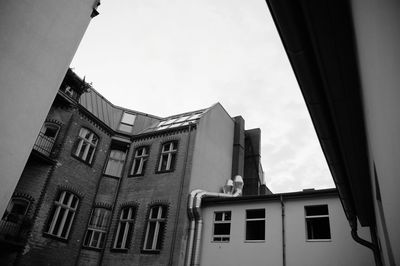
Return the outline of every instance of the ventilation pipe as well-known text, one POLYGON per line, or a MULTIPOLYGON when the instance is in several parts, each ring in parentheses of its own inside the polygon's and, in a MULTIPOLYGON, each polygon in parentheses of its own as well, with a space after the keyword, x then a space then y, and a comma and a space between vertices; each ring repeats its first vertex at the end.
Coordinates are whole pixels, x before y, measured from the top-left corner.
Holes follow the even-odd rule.
POLYGON ((235 176, 233 181, 229 179, 223 189, 224 193, 209 192, 202 190, 194 190, 189 194, 188 207, 188 213, 190 222, 189 227, 189 232, 185 266, 198 266, 200 263, 200 254, 201 238, 202 228, 203 222, 201 214, 201 207, 202 199, 208 197, 220 198, 235 197, 242 195, 243 184, 243 180, 241 176, 235 176))

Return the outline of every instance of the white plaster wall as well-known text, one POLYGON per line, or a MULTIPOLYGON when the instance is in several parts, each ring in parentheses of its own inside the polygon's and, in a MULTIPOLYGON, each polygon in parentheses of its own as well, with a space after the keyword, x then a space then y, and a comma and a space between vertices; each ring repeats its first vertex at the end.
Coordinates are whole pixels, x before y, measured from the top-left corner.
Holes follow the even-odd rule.
POLYGON ((190 183, 189 187, 190 191, 194 189, 202 189, 214 192, 219 192, 221 187, 225 185, 226 181, 231 177, 234 128, 234 122, 231 117, 227 114, 223 107, 218 103, 211 108, 201 119, 197 128, 193 157, 190 183))
MULTIPOLYGON (((281 206, 278 200, 253 203, 243 203, 208 206, 203 208, 204 222, 203 226, 200 264, 204 266, 242 266, 246 265, 257 266, 276 266, 283 265, 281 213, 281 206), (266 208, 266 242, 254 243, 245 243, 245 209, 266 208), (229 243, 211 243, 213 215, 215 211, 228 211, 232 211, 231 238, 229 243)), ((358 244, 351 238, 348 224, 338 198, 316 198, 291 200, 285 201, 286 259, 286 266, 350 266, 365 266, 374 265, 373 253, 368 249, 358 244), (328 204, 332 240, 327 242, 307 242, 304 211, 304 205, 328 204)), ((364 232, 363 237, 367 239, 368 233, 364 232)))
POLYGON ((400 188, 400 165, 399 161, 400 155, 400 143, 399 139, 400 133, 400 54, 399 50, 400 44, 400 2, 396 0, 381 1, 377 0, 353 0, 352 5, 355 28, 364 105, 371 166, 371 175, 374 188, 376 187, 373 168, 375 162, 378 180, 382 197, 382 204, 380 205, 375 196, 375 211, 377 215, 378 232, 383 251, 385 265, 400 265, 400 214, 400 203, 398 199, 398 192, 400 188))
POLYGON ((5 208, 22 172, 35 140, 57 91, 82 37, 90 21, 90 16, 94 0, 1 0, 0 5, 0 135, 0 214, 5 208))

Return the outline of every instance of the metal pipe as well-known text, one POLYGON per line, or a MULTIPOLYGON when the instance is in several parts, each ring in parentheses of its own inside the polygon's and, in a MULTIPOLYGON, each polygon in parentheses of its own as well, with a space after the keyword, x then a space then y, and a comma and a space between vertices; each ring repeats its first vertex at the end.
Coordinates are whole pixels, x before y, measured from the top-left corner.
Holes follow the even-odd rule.
POLYGON ((285 232, 285 206, 284 204, 282 194, 280 197, 281 205, 282 223, 282 265, 285 266, 286 266, 286 249, 285 232))
POLYGON ((192 256, 193 244, 195 229, 195 220, 193 211, 194 199, 197 193, 201 192, 203 190, 196 189, 198 190, 194 190, 189 194, 188 205, 188 213, 190 224, 189 222, 188 236, 187 249, 186 253, 185 264, 186 266, 190 266, 192 256))
MULTIPOLYGON (((382 264, 379 249, 377 245, 366 240, 361 238, 358 234, 357 229, 357 221, 354 221, 350 224, 352 224, 351 233, 352 238, 358 243, 372 250, 374 255, 374 258, 376 266, 382 266, 382 264)), ((374 239, 375 239, 376 236, 375 236, 373 231, 371 229, 371 238, 374 239)))
POLYGON ((201 240, 202 228, 203 222, 201 214, 201 209, 202 198, 207 197, 237 197, 242 194, 243 184, 243 180, 241 176, 237 175, 233 179, 235 190, 233 194, 217 193, 213 192, 201 191, 195 194, 193 206, 192 210, 196 221, 195 224, 195 236, 193 240, 193 250, 191 255, 191 259, 189 259, 193 262, 189 265, 196 266, 200 265, 200 254, 201 240))

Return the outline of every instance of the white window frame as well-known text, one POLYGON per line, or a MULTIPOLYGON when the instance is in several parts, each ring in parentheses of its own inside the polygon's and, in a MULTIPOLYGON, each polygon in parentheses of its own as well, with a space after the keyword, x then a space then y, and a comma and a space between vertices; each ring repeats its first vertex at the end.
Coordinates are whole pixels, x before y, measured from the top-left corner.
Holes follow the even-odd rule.
POLYGON ((124 207, 121 209, 120 216, 114 241, 113 248, 116 249, 127 249, 129 248, 129 244, 130 238, 132 234, 135 220, 135 214, 136 208, 133 206, 127 206, 129 207, 124 207), (120 238, 120 234, 122 234, 122 239, 121 246, 117 246, 119 238, 120 238), (127 218, 124 218, 124 215, 127 210, 128 212, 127 218), (122 225, 125 225, 123 231, 122 230, 122 225))
POLYGON ((98 137, 94 132, 86 128, 82 127, 79 132, 78 137, 76 149, 74 153, 72 154, 78 158, 89 164, 91 164, 95 153, 99 138, 98 137), (84 145, 84 143, 87 144, 84 149, 83 153, 80 157, 79 155, 84 145), (90 147, 92 147, 93 148, 91 154, 89 154, 90 147), (88 138, 85 137, 86 133, 90 133, 88 138))
POLYGON ((214 214, 213 225, 212 238, 212 242, 225 243, 230 241, 231 224, 232 216, 232 212, 230 211, 215 211, 214 214), (229 234, 225 235, 216 235, 215 232, 215 225, 218 224, 229 224, 229 234), (216 218, 219 213, 223 214, 222 215, 222 219, 221 220, 217 220, 216 218), (226 219, 226 215, 224 215, 229 213, 229 219, 226 219))
POLYGON ((309 242, 327 242, 331 241, 332 237, 331 233, 331 229, 329 215, 329 209, 327 204, 319 204, 317 205, 312 205, 304 206, 305 222, 305 229, 306 229, 305 233, 306 241, 309 242), (322 218, 326 218, 328 219, 328 223, 329 229, 328 227, 330 238, 321 238, 323 239, 315 238, 308 238, 308 225, 307 220, 312 219, 319 219, 322 218), (317 207, 319 206, 326 206, 327 212, 327 214, 321 215, 307 215, 307 213, 306 209, 310 207, 317 207))
POLYGON ((123 168, 125 163, 126 156, 126 152, 118 149, 112 149, 109 154, 106 166, 104 171, 104 175, 106 175, 116 177, 121 177, 123 172, 123 168), (113 172, 116 171, 115 173, 113 172))
MULTIPOLYGON (((161 249, 157 249, 158 240, 161 226, 166 226, 167 206, 163 205, 158 205, 151 207, 149 214, 148 219, 145 237, 143 245, 143 250, 146 251, 158 251, 161 249), (152 223, 155 223, 153 238, 149 240, 150 228, 152 223), (152 218, 153 215, 152 215, 154 211, 157 211, 157 215, 156 218, 152 218), (150 248, 146 248, 149 241, 151 241, 151 246, 150 248), (164 217, 161 215, 164 214, 164 217)), ((161 233, 165 234, 166 227, 165 229, 164 227, 164 232, 161 233)))
POLYGON ((261 208, 257 209, 247 209, 246 212, 246 221, 245 226, 246 226, 245 233, 245 242, 265 242, 266 237, 265 233, 266 235, 266 212, 265 208, 261 208), (258 221, 263 221, 264 227, 264 234, 263 239, 257 239, 251 240, 253 239, 247 239, 247 229, 249 225, 251 222, 255 222, 258 221), (248 213, 247 212, 250 211, 257 211, 259 210, 263 210, 264 212, 264 217, 256 218, 249 218, 247 217, 248 213))
POLYGON ((52 217, 50 217, 49 223, 49 227, 46 233, 53 236, 64 239, 68 238, 75 216, 79 203, 79 198, 74 194, 68 191, 61 191, 59 194, 58 199, 54 201, 55 208, 56 208, 54 212, 52 217), (61 209, 65 209, 64 213, 62 214, 60 226, 57 228, 55 227, 60 215, 61 209), (72 217, 70 220, 69 224, 66 224, 66 220, 70 212, 72 212, 72 217), (62 233, 67 225, 67 230, 65 235, 63 238, 62 233), (68 197, 67 204, 63 204, 65 197, 68 197), (75 197, 75 206, 71 206, 75 197))
POLYGON ((144 174, 146 165, 146 161, 148 160, 149 154, 149 147, 147 146, 140 146, 142 147, 138 147, 135 151, 135 154, 133 160, 132 167, 130 173, 131 176, 135 176, 142 175, 144 174), (134 172, 137 165, 137 171, 136 173, 134 172))
POLYGON ((177 147, 177 141, 171 141, 164 143, 162 146, 160 157, 159 159, 158 172, 162 172, 173 171, 176 164, 177 158, 176 159, 177 147), (162 169, 162 166, 165 159, 166 161, 166 165, 165 169, 162 169), (175 158, 174 162, 172 162, 173 156, 175 156, 175 158), (169 145, 169 147, 167 150, 167 145, 169 145))
POLYGON ((108 209, 97 207, 92 210, 87 231, 86 232, 83 244, 86 247, 92 248, 99 249, 103 248, 106 241, 105 239, 108 226, 111 215, 111 211, 108 209), (96 243, 94 242, 95 238, 95 234, 98 234, 99 236, 96 243), (100 218, 102 219, 100 225, 98 225, 100 218), (95 214, 98 210, 99 214, 95 214))

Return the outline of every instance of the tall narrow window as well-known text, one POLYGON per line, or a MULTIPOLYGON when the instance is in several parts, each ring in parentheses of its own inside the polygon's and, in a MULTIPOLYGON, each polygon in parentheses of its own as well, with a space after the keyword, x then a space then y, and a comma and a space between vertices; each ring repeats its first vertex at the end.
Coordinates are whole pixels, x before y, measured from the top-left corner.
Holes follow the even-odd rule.
POLYGON ((121 177, 123 168, 125 161, 126 154, 124 151, 118 150, 111 150, 107 163, 106 169, 104 174, 107 175, 117 177, 121 177))
POLYGON ((130 133, 132 132, 133 126, 136 116, 133 114, 124 112, 118 129, 121 131, 127 132, 130 133))
POLYGON ((5 212, 2 218, 2 220, 10 222, 20 224, 23 220, 23 219, 27 213, 30 202, 29 200, 21 198, 12 198, 9 203, 5 212))
POLYGON ((158 172, 172 171, 174 169, 176 161, 177 146, 177 142, 176 141, 172 141, 172 142, 163 143, 158 167, 158 172))
POLYGON ((144 241, 143 250, 148 251, 157 251, 161 250, 163 237, 165 232, 166 222, 166 217, 167 207, 165 206, 159 205, 151 208, 149 214, 146 232, 144 241))
POLYGON ((215 242, 229 242, 230 238, 231 220, 231 211, 224 211, 222 212, 215 212, 214 215, 214 219, 213 236, 212 240, 215 242))
POLYGON ((58 196, 54 203, 54 206, 49 219, 49 223, 47 225, 46 232, 49 234, 60 238, 67 239, 73 222, 78 205, 79 201, 78 197, 72 193, 67 191, 62 191, 58 196))
POLYGON ((330 226, 329 222, 328 205, 316 205, 314 206, 305 206, 305 216, 307 232, 307 241, 329 240, 331 239, 330 226))
POLYGON ((148 160, 149 153, 148 152, 149 148, 147 146, 145 147, 141 147, 137 148, 135 152, 131 170, 130 175, 134 176, 139 175, 143 175, 145 170, 147 160, 148 160))
POLYGON ((96 248, 103 248, 104 246, 106 233, 110 217, 110 211, 106 209, 102 208, 96 208, 92 211, 87 231, 85 237, 83 245, 87 247, 96 248))
POLYGON ((85 162, 89 164, 91 164, 94 156, 95 151, 98 141, 98 137, 91 131, 85 128, 81 128, 77 139, 76 144, 75 150, 73 154, 85 162))
POLYGON ((251 210, 246 210, 246 241, 261 241, 265 240, 265 209, 255 209, 251 210))
POLYGON ((113 247, 115 249, 128 249, 129 247, 129 242, 131 238, 133 230, 135 213, 135 208, 133 207, 124 207, 126 208, 122 208, 120 215, 113 247))

